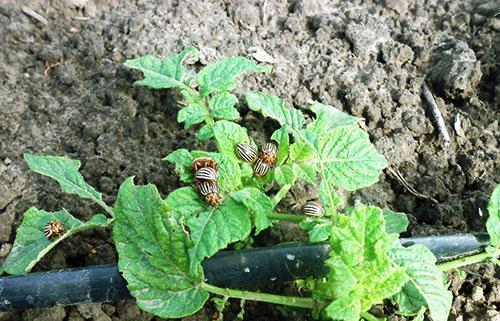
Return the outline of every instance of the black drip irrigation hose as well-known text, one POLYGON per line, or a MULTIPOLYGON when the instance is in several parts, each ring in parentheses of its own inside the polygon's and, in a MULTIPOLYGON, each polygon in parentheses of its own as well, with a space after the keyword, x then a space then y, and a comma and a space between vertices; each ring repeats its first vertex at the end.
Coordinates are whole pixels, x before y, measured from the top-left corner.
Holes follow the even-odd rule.
MULTIPOLYGON (((0 277, 0 312, 11 311, 20 311, 34 308, 49 307, 57 305, 73 305, 77 304, 105 302, 131 298, 125 282, 115 264, 98 266, 33 273, 21 276, 0 277)), ((220 287, 249 289, 272 283, 289 281, 311 275, 316 276, 326 275, 327 271, 323 261, 329 257, 329 244, 309 244, 291 243, 273 247, 224 252, 204 261, 203 266, 207 283, 220 287)), ((403 247, 415 244, 424 244, 433 252, 440 261, 477 252, 488 245, 489 240, 487 234, 464 234, 458 235, 400 238, 403 247)))

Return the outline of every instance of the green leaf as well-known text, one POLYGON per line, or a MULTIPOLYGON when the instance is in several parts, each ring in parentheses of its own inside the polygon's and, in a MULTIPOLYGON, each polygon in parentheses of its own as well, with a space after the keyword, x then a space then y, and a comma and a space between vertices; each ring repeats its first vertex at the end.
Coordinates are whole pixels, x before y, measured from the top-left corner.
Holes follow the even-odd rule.
POLYGON ((297 178, 301 179, 311 184, 315 184, 317 180, 317 169, 315 165, 316 164, 306 163, 308 162, 304 163, 293 163, 292 167, 293 171, 297 178))
POLYGON ((231 198, 225 200, 216 208, 209 208, 187 218, 187 222, 191 233, 191 237, 194 243, 193 247, 189 251, 191 262, 191 271, 195 270, 199 264, 205 257, 209 257, 213 255, 221 249, 226 248, 228 244, 234 242, 245 239, 249 234, 251 230, 251 223, 247 209, 244 205, 231 198))
POLYGON ((276 167, 274 171, 275 179, 278 184, 283 185, 289 184, 292 185, 295 183, 296 178, 292 169, 293 168, 288 165, 281 165, 283 166, 276 167))
POLYGON ((400 233, 405 232, 408 226, 409 222, 406 214, 401 212, 395 212, 389 209, 384 209, 383 211, 384 217, 386 224, 387 233, 400 233))
POLYGON ((197 191, 192 187, 183 187, 175 190, 170 193, 169 194, 165 201, 168 207, 170 212, 174 212, 180 217, 187 218, 200 212, 205 210, 208 207, 200 197, 197 191))
POLYGON ((290 147, 290 158, 292 161, 299 162, 307 162, 313 160, 316 156, 314 149, 308 142, 303 139, 299 137, 290 147))
POLYGON ((269 227, 272 223, 267 217, 268 214, 272 212, 273 208, 274 208, 273 203, 269 197, 258 189, 253 187, 247 187, 234 193, 230 196, 235 200, 242 203, 252 215, 254 223, 256 229, 255 234, 259 233, 263 230, 269 227))
POLYGON ((24 157, 28 164, 29 168, 33 171, 52 178, 58 182, 63 192, 72 194, 76 194, 83 198, 90 199, 99 204, 104 204, 102 200, 102 195, 84 181, 83 176, 79 173, 80 161, 78 160, 73 160, 66 157, 52 156, 40 156, 28 154, 24 154, 24 157))
POLYGON ((201 141, 206 141, 210 139, 214 136, 213 129, 213 125, 206 124, 200 129, 197 135, 197 139, 201 141))
POLYGON ((135 186, 132 178, 128 178, 120 188, 115 206, 115 215, 116 219, 113 230, 113 237, 119 257, 118 266, 127 282, 127 286, 132 296, 136 298, 138 306, 143 310, 163 318, 178 318, 192 314, 200 309, 209 296, 207 292, 199 288, 203 278, 202 269, 198 262, 193 264, 197 267, 190 270, 190 263, 188 251, 192 250, 193 244, 186 233, 179 215, 168 210, 168 206, 163 202, 155 186, 151 185, 141 186, 135 186))
POLYGON ((247 134, 247 130, 243 127, 233 122, 222 120, 215 122, 214 129, 214 134, 218 147, 219 151, 223 154, 228 158, 233 159, 239 161, 236 152, 236 148, 239 143, 249 142, 250 140, 247 134))
POLYGON ((327 260, 326 264, 330 269, 326 282, 319 281, 314 288, 313 297, 332 301, 325 310, 328 316, 332 318, 353 321, 359 320, 361 313, 369 310, 372 305, 382 303, 384 299, 389 297, 400 291, 406 281, 403 269, 393 264, 387 253, 397 239, 397 234, 387 234, 383 217, 382 211, 376 207, 357 205, 353 210, 353 214, 342 227, 333 227, 330 240, 331 250, 331 258, 327 260))
POLYGON ((329 239, 331 232, 332 225, 331 220, 327 220, 319 218, 314 218, 306 217, 303 221, 299 223, 299 227, 304 230, 308 232, 309 240, 312 244, 313 243, 323 242, 329 239))
POLYGON ((240 116, 239 112, 236 110, 235 105, 239 102, 236 96, 227 92, 222 92, 215 95, 211 98, 209 103, 209 107, 211 111, 211 115, 213 118, 229 120, 237 120, 240 116))
POLYGON ((85 223, 75 218, 64 209, 56 212, 48 212, 32 207, 25 212, 22 223, 18 229, 14 244, 2 267, 5 272, 14 275, 20 275, 29 272, 33 267, 46 253, 63 240, 70 236, 75 234, 80 231, 95 227, 104 227, 108 224, 108 220, 104 215, 100 214, 93 216, 89 221, 85 223), (50 239, 46 237, 44 232, 45 226, 53 220, 59 220, 64 226, 65 230, 61 236, 50 239))
POLYGON ((143 72, 145 79, 135 82, 136 85, 142 85, 151 87, 156 89, 165 88, 182 87, 183 85, 182 81, 186 72, 183 62, 188 55, 198 56, 198 52, 196 48, 192 47, 186 47, 181 53, 165 58, 159 58, 149 55, 126 61, 123 65, 129 68, 137 69, 143 72))
POLYGON ((201 88, 202 95, 206 95, 214 91, 229 91, 234 90, 236 86, 235 82, 235 78, 240 75, 247 72, 265 72, 270 70, 270 67, 257 65, 255 62, 244 57, 231 57, 220 61, 220 62, 213 64, 209 64, 200 71, 197 76, 197 81, 201 88))
POLYGON ((494 190, 488 203, 488 211, 489 215, 488 219, 486 223, 487 230, 490 237, 490 241, 493 246, 500 246, 500 183, 494 190))
POLYGON ((407 316, 417 314, 422 306, 428 307, 433 321, 446 321, 452 304, 452 296, 451 292, 447 291, 443 278, 443 274, 435 265, 436 259, 430 250, 423 245, 419 244, 407 248, 399 247, 394 247, 389 253, 394 262, 404 269, 408 281, 400 292, 392 297, 398 304, 400 313, 407 316))
POLYGON ((315 121, 308 125, 308 130, 310 130, 321 134, 326 131, 330 130, 334 128, 354 125, 358 122, 358 118, 347 114, 341 111, 334 107, 316 102, 313 102, 308 108, 315 113, 317 117, 315 121))
POLYGON ((278 144, 277 158, 276 165, 279 166, 281 165, 285 162, 288 157, 289 150, 290 146, 289 139, 289 134, 287 129, 286 126, 277 130, 272 134, 271 139, 275 140, 278 144))
POLYGON ((299 110, 292 108, 286 108, 284 100, 272 95, 259 92, 247 92, 245 97, 249 108, 254 111, 260 112, 266 117, 270 117, 278 121, 282 126, 286 125, 293 129, 300 129, 303 125, 305 121, 303 115, 299 110))
POLYGON ((188 150, 184 149, 177 149, 162 159, 162 160, 167 161, 175 165, 175 171, 179 176, 180 180, 183 182, 191 182, 194 176, 191 170, 191 166, 194 158, 188 150))
POLYGON ((327 188, 328 183, 324 180, 322 180, 320 184, 319 190, 319 194, 321 202, 325 208, 325 213, 328 214, 332 214, 337 211, 337 208, 343 205, 344 205, 344 200, 338 195, 330 184, 330 190, 331 194, 329 193, 327 188), (332 210, 331 205, 332 203, 334 207, 332 210), (330 201, 330 195, 332 199, 330 201))
POLYGON ((192 125, 200 123, 204 121, 208 116, 208 111, 200 105, 192 103, 178 111, 177 120, 179 123, 184 122, 186 130, 192 126, 192 125))
POLYGON ((323 178, 337 186, 352 191, 369 186, 378 181, 378 179, 383 169, 387 166, 387 162, 385 158, 375 150, 374 146, 370 142, 367 133, 356 126, 349 127, 341 127, 333 129, 326 133, 316 141, 310 141, 319 154, 319 158, 315 160, 321 168, 324 168, 324 176, 323 178))

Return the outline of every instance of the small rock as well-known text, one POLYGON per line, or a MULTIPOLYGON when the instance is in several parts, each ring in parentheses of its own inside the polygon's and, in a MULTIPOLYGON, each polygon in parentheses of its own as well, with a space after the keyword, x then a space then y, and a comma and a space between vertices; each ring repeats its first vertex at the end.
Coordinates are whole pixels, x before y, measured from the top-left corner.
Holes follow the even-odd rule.
POLYGON ((455 118, 453 126, 456 134, 460 137, 465 137, 462 126, 462 117, 458 112, 457 114, 455 117, 455 118))
POLYGON ((464 97, 476 87, 480 80, 482 75, 480 67, 480 63, 476 58, 474 51, 464 42, 458 41, 447 46, 443 49, 436 51, 434 57, 435 63, 429 71, 428 75, 435 88, 441 88, 450 98, 464 97))
POLYGON ((252 1, 242 0, 236 0, 230 8, 230 13, 232 16, 234 23, 239 24, 253 31, 261 24, 260 17, 261 17, 261 13, 259 9, 252 1))
POLYGON ((71 85, 75 80, 75 76, 76 72, 74 67, 70 64, 66 64, 59 68, 58 69, 58 76, 61 82, 67 85, 71 85))
POLYGON ((250 56, 251 56, 256 60, 260 62, 273 64, 277 62, 276 61, 274 57, 270 55, 260 47, 252 47, 247 50, 250 56))
POLYGON ((389 28, 384 23, 370 21, 366 24, 359 24, 351 21, 347 27, 346 34, 349 39, 353 44, 354 50, 354 54, 358 57, 362 58, 366 61, 370 54, 376 54, 379 52, 380 46, 391 39, 389 28))
POLYGON ((10 251, 12 247, 12 244, 10 243, 4 243, 0 248, 0 258, 6 257, 10 251))
POLYGON ((97 13, 97 7, 93 0, 88 0, 86 3, 84 8, 85 14, 88 17, 95 17, 97 13))
POLYGON ((481 301, 484 299, 484 295, 482 287, 478 286, 475 286, 472 291, 472 293, 471 298, 475 301, 481 301))

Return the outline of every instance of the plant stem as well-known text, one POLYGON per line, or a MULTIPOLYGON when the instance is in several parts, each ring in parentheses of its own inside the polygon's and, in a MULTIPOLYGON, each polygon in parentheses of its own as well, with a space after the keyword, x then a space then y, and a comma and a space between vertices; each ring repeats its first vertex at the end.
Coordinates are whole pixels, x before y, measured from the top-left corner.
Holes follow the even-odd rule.
POLYGON ((463 266, 469 265, 482 262, 487 260, 492 257, 496 257, 500 256, 500 248, 496 248, 492 253, 483 252, 475 255, 469 256, 442 263, 437 265, 440 270, 444 272, 450 270, 462 267, 463 266))
POLYGON ((101 200, 102 201, 97 201, 98 204, 112 217, 114 217, 114 214, 111 207, 108 206, 105 202, 101 200))
POLYGON ((287 221, 291 222, 298 223, 302 222, 305 218, 304 216, 300 215, 290 214, 273 212, 268 214, 267 213, 267 218, 271 220, 287 221))
POLYGON ((316 305, 315 301, 311 298, 307 298, 287 296, 278 295, 272 294, 238 290, 234 289, 221 288, 202 282, 200 287, 211 293, 223 296, 248 300, 258 301, 277 304, 295 307, 306 308, 312 309, 316 305))
POLYGON ((281 188, 274 196, 272 200, 274 205, 274 207, 279 203, 288 192, 292 186, 291 184, 286 184, 281 187, 281 188))
POLYGON ((380 321, 380 319, 374 316, 368 312, 363 312, 360 314, 362 318, 363 318, 367 321, 380 321))

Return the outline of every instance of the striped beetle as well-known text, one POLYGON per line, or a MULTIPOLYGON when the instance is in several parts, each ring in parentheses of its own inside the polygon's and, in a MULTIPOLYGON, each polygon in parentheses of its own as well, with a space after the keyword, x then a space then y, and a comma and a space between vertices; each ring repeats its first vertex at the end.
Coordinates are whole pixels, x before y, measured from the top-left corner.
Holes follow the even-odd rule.
POLYGON ((212 207, 216 207, 221 203, 222 199, 222 198, 218 192, 214 192, 216 193, 211 193, 205 196, 205 201, 211 205, 212 207))
POLYGON ((218 193, 219 191, 219 187, 217 183, 213 181, 196 181, 196 185, 199 192, 202 196, 206 196, 210 194, 218 193))
POLYGON ((319 203, 310 201, 311 202, 307 202, 303 209, 304 214, 310 216, 320 217, 324 215, 324 211, 322 206, 319 203))
POLYGON ((56 219, 51 221, 45 225, 44 229, 44 233, 47 238, 50 239, 55 238, 53 237, 61 236, 64 231, 65 228, 63 223, 56 219))
POLYGON ((218 178, 217 171, 211 167, 204 167, 197 170, 195 176, 196 180, 205 181, 203 180, 212 181, 216 181, 218 178))
POLYGON ((246 162, 250 163, 254 163, 258 157, 257 151, 249 144, 247 143, 241 143, 237 145, 237 149, 236 150, 239 156, 246 162))
POLYGON ((271 165, 268 163, 264 161, 263 157, 259 157, 255 163, 254 168, 254 174, 258 177, 262 177, 266 175, 271 165))
POLYGON ((262 159, 267 163, 273 166, 276 162, 277 156, 277 147, 275 144, 271 143, 266 143, 262 149, 262 159))
POLYGON ((191 167, 192 171, 196 173, 200 168, 203 168, 208 167, 213 169, 216 170, 218 169, 218 165, 216 161, 213 159, 209 157, 199 157, 201 158, 196 158, 193 162, 191 167))

